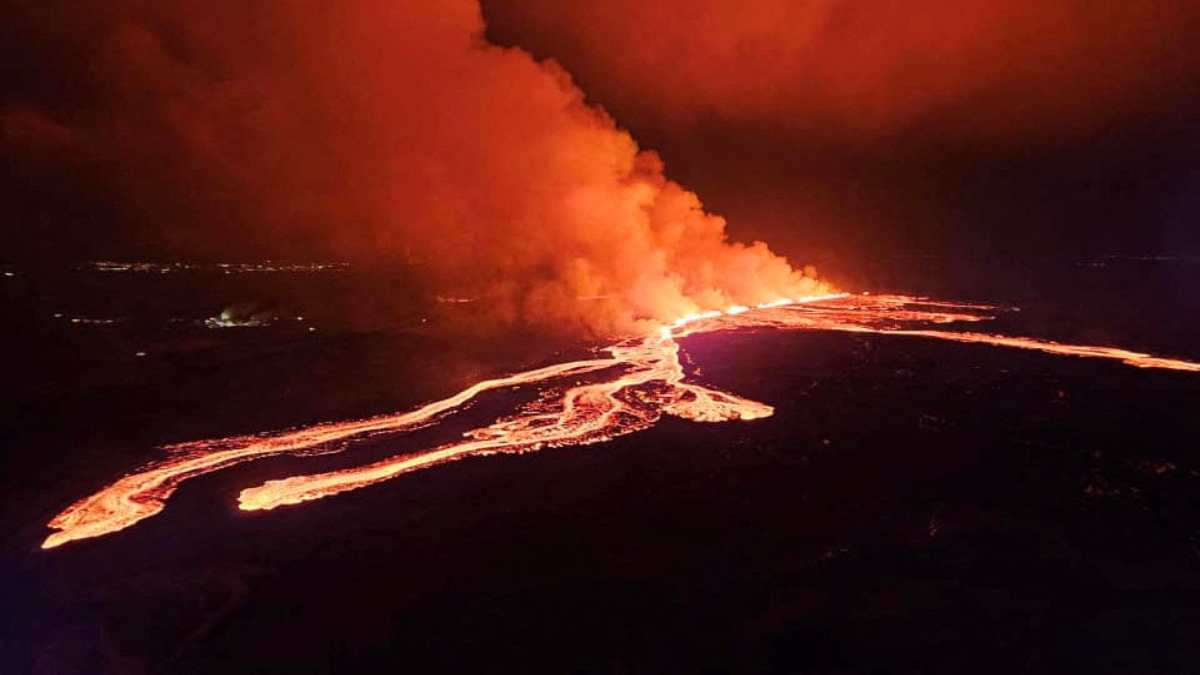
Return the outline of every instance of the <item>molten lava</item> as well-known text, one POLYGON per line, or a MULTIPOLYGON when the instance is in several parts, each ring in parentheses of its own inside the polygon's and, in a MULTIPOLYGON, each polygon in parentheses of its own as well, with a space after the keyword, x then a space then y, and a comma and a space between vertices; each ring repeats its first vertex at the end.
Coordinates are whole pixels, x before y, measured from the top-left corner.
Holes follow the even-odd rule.
POLYGON ((991 306, 937 301, 898 295, 835 294, 769 302, 752 308, 742 306, 686 316, 644 337, 622 341, 608 348, 606 357, 556 364, 478 383, 454 395, 410 412, 339 423, 328 423, 271 435, 242 436, 171 446, 167 456, 72 505, 48 524, 54 531, 42 544, 43 549, 119 531, 159 513, 172 493, 186 480, 240 463, 281 454, 299 455, 342 448, 329 446, 384 434, 394 434, 433 424, 484 392, 498 388, 530 385, 548 388, 541 399, 492 424, 466 433, 462 441, 419 452, 410 452, 358 467, 274 480, 241 491, 238 504, 242 510, 263 510, 314 500, 389 480, 401 474, 477 454, 527 452, 549 447, 597 443, 651 427, 665 414, 702 422, 759 419, 773 414, 773 407, 687 381, 679 356, 678 338, 695 333, 743 328, 807 329, 912 336, 1040 351, 1052 354, 1111 359, 1138 367, 1200 372, 1200 363, 1154 356, 1117 348, 1063 344, 1031 338, 911 327, 987 321, 991 306), (595 380, 556 391, 553 386, 556 381, 588 374, 595 380))

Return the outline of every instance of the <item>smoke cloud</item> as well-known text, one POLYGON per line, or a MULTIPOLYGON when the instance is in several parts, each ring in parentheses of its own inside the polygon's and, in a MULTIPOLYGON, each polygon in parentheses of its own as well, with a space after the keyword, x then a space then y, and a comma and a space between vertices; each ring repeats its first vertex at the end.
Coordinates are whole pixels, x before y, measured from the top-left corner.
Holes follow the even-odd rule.
POLYGON ((1184 0, 1131 0, 1127 2, 1012 0, 917 0, 895 3, 870 2, 762 0, 749 4, 724 0, 617 0, 595 3, 573 3, 554 0, 493 0, 487 4, 493 32, 502 43, 518 38, 537 53, 552 53, 580 77, 589 93, 615 110, 663 127, 718 121, 753 128, 784 129, 805 137, 852 137, 868 144, 884 137, 924 131, 943 139, 963 138, 1000 140, 1090 133, 1126 116, 1169 116, 1184 98, 1197 95, 1200 54, 1192 43, 1200 27, 1200 5, 1184 0))
POLYGON ((526 51, 487 44, 480 9, 475 0, 383 0, 213 3, 190 0, 169 3, 127 0, 117 3, 26 3, 14 30, 28 30, 20 57, 54 76, 21 80, 0 107, 5 155, 35 182, 65 181, 114 205, 115 230, 103 233, 178 255, 200 251, 235 259, 248 250, 311 255, 329 254, 413 267, 442 292, 481 297, 480 306, 501 319, 609 333, 641 329, 645 320, 669 320, 690 312, 765 301, 820 290, 813 271, 797 270, 762 244, 729 243, 722 218, 705 212, 697 196, 665 177, 662 162, 586 100, 567 72, 551 61, 537 62, 526 51))
POLYGON ((901 3, 828 0, 681 0, 578 2, 551 0, 484 0, 489 37, 499 44, 518 44, 537 55, 552 55, 573 73, 590 99, 603 105, 638 137, 661 152, 674 176, 704 196, 706 204, 729 217, 741 236, 764 238, 777 249, 820 261, 823 272, 854 287, 895 283, 888 276, 874 277, 863 265, 874 258, 919 280, 939 277, 918 263, 894 258, 899 253, 1007 257, 1196 251, 1195 221, 1195 159, 1200 142, 1200 52, 1193 44, 1200 31, 1200 3, 1184 0, 1132 0, 1106 3, 1083 0, 909 0, 901 3))

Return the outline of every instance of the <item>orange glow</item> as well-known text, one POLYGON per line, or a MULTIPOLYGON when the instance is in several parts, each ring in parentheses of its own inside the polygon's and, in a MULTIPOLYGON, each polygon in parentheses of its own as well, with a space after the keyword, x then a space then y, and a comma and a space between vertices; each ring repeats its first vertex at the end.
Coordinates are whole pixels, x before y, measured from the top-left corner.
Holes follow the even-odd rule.
POLYGON ((98 536, 121 530, 160 512, 166 500, 183 481, 246 461, 280 454, 312 452, 334 443, 381 433, 392 433, 414 429, 428 423, 439 415, 458 407, 485 391, 558 377, 581 374, 617 365, 614 359, 597 359, 559 364, 506 377, 482 381, 450 397, 427 405, 415 411, 346 422, 322 424, 274 435, 242 436, 193 442, 167 447, 171 454, 168 458, 121 479, 101 491, 74 504, 51 521, 49 527, 60 530, 46 538, 42 548, 51 548, 73 540, 98 536))
POLYGON ((466 433, 464 440, 429 450, 406 453, 367 465, 324 473, 289 477, 242 490, 238 506, 244 510, 263 510, 314 500, 385 481, 404 473, 472 455, 528 452, 550 447, 596 443, 649 428, 665 414, 702 422, 758 419, 772 415, 773 407, 689 382, 680 361, 678 339, 691 334, 723 330, 758 328, 820 330, 911 336, 1039 351, 1060 355, 1116 360, 1135 367, 1200 372, 1200 363, 1160 357, 1112 347, 1069 345, 1031 338, 906 327, 912 325, 984 322, 995 306, 935 301, 908 296, 832 294, 766 302, 752 308, 742 306, 688 315, 643 337, 626 340, 607 348, 608 357, 562 363, 478 383, 450 397, 406 413, 339 423, 328 423, 272 435, 243 436, 171 446, 168 457, 126 477, 69 507, 48 524, 55 531, 43 542, 43 549, 119 531, 160 512, 166 501, 182 481, 247 461, 275 455, 340 450, 329 446, 386 433, 398 433, 435 423, 484 391, 511 386, 544 386, 543 398, 487 426, 466 433), (554 382, 591 373, 595 380, 556 391, 554 382))

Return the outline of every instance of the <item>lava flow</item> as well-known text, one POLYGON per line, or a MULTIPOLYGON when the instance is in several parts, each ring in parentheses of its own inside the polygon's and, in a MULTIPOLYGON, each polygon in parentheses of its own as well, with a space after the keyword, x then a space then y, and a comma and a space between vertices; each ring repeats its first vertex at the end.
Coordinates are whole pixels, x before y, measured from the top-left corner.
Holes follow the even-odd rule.
POLYGON ((1066 344, 1023 337, 919 328, 913 326, 988 321, 994 306, 944 302, 899 295, 837 294, 768 302, 752 308, 740 306, 684 317, 644 337, 622 341, 606 349, 608 357, 567 362, 477 383, 455 395, 410 412, 347 422, 322 424, 283 433, 193 442, 170 447, 167 457, 121 479, 66 509, 48 524, 54 531, 42 544, 43 549, 119 531, 159 513, 172 493, 186 480, 240 463, 280 454, 298 455, 344 449, 338 445, 382 434, 394 434, 433 424, 485 391, 503 387, 536 385, 548 388, 539 400, 487 426, 467 432, 463 440, 432 449, 405 453, 363 466, 269 481, 241 492, 238 505, 244 510, 262 510, 314 500, 385 481, 407 472, 472 455, 527 452, 549 447, 596 443, 652 427, 664 413, 700 422, 759 419, 773 414, 773 407, 689 382, 679 359, 679 338, 695 333, 742 328, 806 329, 912 336, 1040 351, 1053 354, 1116 360, 1137 367, 1200 372, 1200 363, 1154 356, 1117 348, 1066 344), (554 390, 555 381, 588 374, 594 381, 554 390))

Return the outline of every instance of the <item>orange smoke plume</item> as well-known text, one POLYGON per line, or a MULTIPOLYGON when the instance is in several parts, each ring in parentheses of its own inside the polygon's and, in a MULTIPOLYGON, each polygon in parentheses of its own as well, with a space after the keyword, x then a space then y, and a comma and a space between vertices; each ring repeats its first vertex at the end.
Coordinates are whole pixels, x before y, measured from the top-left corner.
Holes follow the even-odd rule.
POLYGON ((614 109, 663 128, 713 122, 812 136, 864 139, 926 130, 942 139, 961 137, 989 140, 1036 135, 1050 136, 1093 130, 1120 115, 1162 114, 1171 97, 1193 96, 1200 55, 1191 44, 1200 24, 1200 7, 1193 2, 1147 1, 1099 3, 1082 0, 982 0, 883 2, 760 0, 749 4, 727 0, 616 0, 580 4, 555 0, 493 0, 485 5, 499 41, 519 40, 536 53, 552 53, 579 76, 590 94, 614 109))
POLYGON ((727 241, 724 219, 705 212, 697 196, 666 178, 657 155, 644 150, 603 111, 587 103, 567 73, 553 62, 537 62, 525 51, 488 45, 476 1, 358 0, 351 2, 148 3, 130 0, 117 11, 98 11, 45 40, 78 40, 93 67, 88 71, 94 96, 69 111, 45 111, 47 119, 65 119, 74 151, 114 193, 130 237, 172 250, 312 252, 409 265, 447 295, 480 297, 496 318, 613 333, 641 330, 643 323, 701 311, 804 295, 820 290, 814 271, 798 271, 762 244, 742 245, 727 241))

